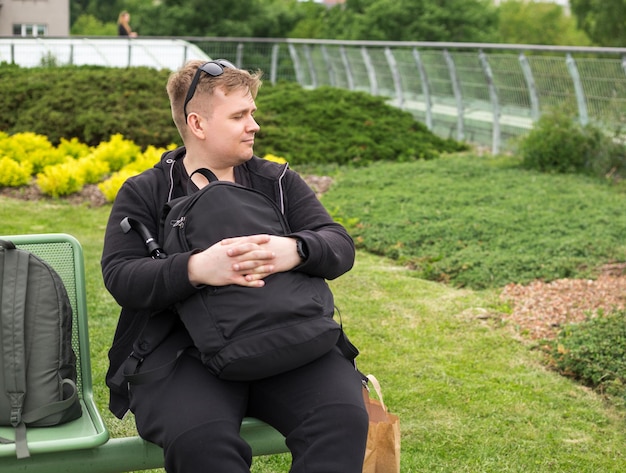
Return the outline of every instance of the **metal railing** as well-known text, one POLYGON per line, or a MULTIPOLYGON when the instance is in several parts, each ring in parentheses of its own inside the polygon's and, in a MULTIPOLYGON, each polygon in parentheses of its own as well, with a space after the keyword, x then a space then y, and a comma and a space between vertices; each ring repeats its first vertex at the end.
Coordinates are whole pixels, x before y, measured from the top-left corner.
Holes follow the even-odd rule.
MULTIPOLYGON (((514 138, 527 132, 541 115, 552 109, 563 111, 577 117, 581 124, 594 124, 612 134, 621 134, 626 120, 626 48, 607 48, 467 43, 399 42, 253 38, 179 37, 175 38, 151 38, 162 55, 166 48, 158 41, 185 42, 190 48, 180 48, 179 56, 170 62, 182 65, 192 49, 213 58, 225 57, 246 69, 262 69, 270 82, 295 81, 308 88, 331 86, 386 97, 389 103, 411 113, 431 130, 439 135, 489 146, 494 154, 512 146, 514 138)), ((140 48, 145 53, 147 46, 139 41, 109 37, 111 56, 120 57, 119 46, 128 48, 122 57, 132 58, 140 48)), ((99 49, 99 56, 107 56, 106 44, 99 49)), ((90 38, 70 38, 77 42, 84 42, 90 38)))
POLYGON ((576 116, 582 125, 592 123, 611 133, 620 133, 626 121, 626 48, 604 48, 470 43, 394 42, 242 38, 187 38, 212 57, 229 57, 241 67, 266 71, 272 84, 281 80, 296 81, 306 87, 334 86, 386 97, 390 103, 408 111, 438 134, 489 146, 495 154, 511 146, 514 138, 527 132, 542 114, 554 109, 576 116))

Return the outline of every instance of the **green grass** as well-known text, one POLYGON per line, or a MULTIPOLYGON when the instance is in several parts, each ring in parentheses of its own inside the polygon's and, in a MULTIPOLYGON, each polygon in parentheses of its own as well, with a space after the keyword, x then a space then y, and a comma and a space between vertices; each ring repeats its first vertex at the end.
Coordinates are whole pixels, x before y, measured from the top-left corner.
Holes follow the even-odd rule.
POLYGON ((455 155, 434 160, 392 165, 377 162, 363 169, 344 171, 341 176, 341 184, 332 188, 324 201, 337 215, 359 220, 352 233, 361 248, 389 257, 415 268, 418 277, 450 283, 458 287, 484 288, 499 287, 511 282, 526 283, 536 278, 547 280, 568 277, 589 277, 595 275, 598 266, 609 261, 626 259, 626 193, 595 178, 576 175, 552 175, 521 169, 514 158, 480 158, 470 155, 455 155))
MULTIPOLYGON (((402 444, 402 472, 551 472, 621 472, 626 470, 626 417, 623 408, 544 367, 540 352, 530 350, 501 321, 496 311, 498 288, 480 290, 456 287, 417 277, 418 273, 382 256, 364 250, 373 241, 385 239, 375 250, 388 248, 412 236, 434 232, 430 238, 447 250, 442 257, 463 260, 467 246, 487 247, 492 233, 515 228, 508 245, 493 246, 483 257, 500 264, 513 264, 513 256, 549 259, 566 240, 574 250, 585 242, 604 251, 584 251, 573 267, 578 271, 620 254, 624 244, 616 235, 624 235, 624 196, 601 183, 585 178, 538 175, 481 159, 451 158, 439 161, 404 164, 381 164, 357 170, 339 169, 336 185, 324 198, 325 204, 347 218, 358 216, 366 231, 355 228, 361 245, 354 270, 331 283, 348 335, 360 347, 359 368, 381 380, 386 403, 401 418, 402 444), (483 230, 472 234, 473 220, 483 230), (543 231, 554 236, 536 241, 543 231), (561 238, 554 230, 566 225, 561 238), (461 235, 466 245, 455 246, 461 235), (401 222, 412 225, 407 231, 401 222)), ((96 400, 114 437, 135 433, 131 417, 121 422, 108 413, 104 376, 107 365, 106 355, 117 320, 118 308, 102 286, 99 263, 103 235, 109 208, 76 207, 61 201, 25 202, 0 198, 1 234, 67 232, 77 237, 85 249, 93 369, 96 400)), ((289 455, 255 458, 254 473, 288 472, 289 455)), ((424 244, 416 238, 403 246, 415 245, 416 255, 424 244)))

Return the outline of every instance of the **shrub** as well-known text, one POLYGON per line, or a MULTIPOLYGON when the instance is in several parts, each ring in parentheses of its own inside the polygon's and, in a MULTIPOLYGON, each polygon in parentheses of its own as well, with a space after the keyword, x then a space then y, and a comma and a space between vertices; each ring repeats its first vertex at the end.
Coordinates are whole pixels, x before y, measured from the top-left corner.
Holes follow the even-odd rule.
POLYGON ((95 146, 116 134, 122 134, 144 149, 147 145, 162 146, 179 141, 178 133, 172 121, 165 86, 169 72, 145 67, 123 68, 111 68, 92 66, 72 66, 23 68, 2 64, 0 68, 0 129, 12 134, 20 132, 33 132, 48 137, 53 144, 58 145, 62 139, 76 138, 89 146, 95 146))
POLYGON ((553 365, 561 374, 572 377, 593 388, 611 395, 626 396, 626 360, 624 356, 626 352, 626 309, 591 318, 581 323, 566 326, 551 345, 550 354, 553 365))
POLYGON ((141 154, 141 148, 136 144, 130 140, 125 139, 121 134, 115 134, 107 141, 101 143, 94 149, 93 154, 94 159, 106 162, 111 171, 118 171, 130 163, 136 160, 141 154))
POLYGON ((98 184, 98 187, 104 196, 107 202, 113 202, 119 190, 125 181, 129 178, 140 173, 137 171, 129 168, 125 168, 120 171, 115 173, 108 179, 98 184))
POLYGON ((77 140, 79 139, 75 137, 68 140, 65 138, 61 138, 57 149, 61 152, 66 156, 70 156, 77 159, 86 155, 90 153, 90 147, 86 144, 77 140))
POLYGON ((419 159, 433 159, 442 153, 464 150, 467 146, 455 141, 441 138, 432 133, 409 113, 385 103, 385 99, 362 92, 348 91, 327 86, 308 90, 295 83, 283 83, 273 86, 264 86, 257 98, 258 110, 256 117, 261 126, 255 146, 255 151, 259 156, 276 155, 283 157, 291 164, 318 163, 365 165, 375 161, 411 161, 419 159))
POLYGON ((47 137, 30 132, 24 132, 15 134, 11 136, 4 134, 0 138, 0 154, 13 159, 19 163, 29 162, 32 167, 32 172, 37 173, 43 170, 44 167, 62 162, 65 157, 64 152, 55 148, 47 137))
POLYGON ((77 192, 81 190, 85 183, 82 169, 78 166, 74 160, 70 159, 61 164, 46 167, 43 172, 37 174, 36 182, 38 186, 44 194, 54 197, 66 196, 77 192))
POLYGON ((32 165, 28 162, 20 163, 11 158, 5 156, 0 158, 0 187, 18 187, 26 185, 30 183, 33 170, 32 165))
POLYGON ((82 176, 83 184, 96 184, 102 181, 110 172, 110 167, 107 161, 101 160, 94 152, 76 160, 75 161, 78 171, 82 176))
POLYGON ((152 167, 159 161, 164 151, 174 149, 176 145, 172 144, 166 149, 150 146, 134 160, 115 173, 106 180, 97 185, 108 202, 113 202, 122 184, 129 178, 142 172, 143 171, 152 167))
POLYGON ((521 140, 520 153, 524 167, 545 172, 594 174, 599 176, 624 174, 626 167, 626 147, 614 140, 600 129, 592 125, 582 126, 565 113, 553 112, 541 116, 533 129, 521 140))

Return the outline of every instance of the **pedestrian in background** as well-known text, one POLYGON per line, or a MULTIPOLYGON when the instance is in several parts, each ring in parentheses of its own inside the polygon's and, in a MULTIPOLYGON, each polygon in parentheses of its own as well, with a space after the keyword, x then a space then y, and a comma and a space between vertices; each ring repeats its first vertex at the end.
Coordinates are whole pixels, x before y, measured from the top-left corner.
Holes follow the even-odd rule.
POLYGON ((127 11, 123 11, 119 14, 117 23, 118 25, 118 36, 136 37, 137 33, 132 30, 129 23, 130 21, 130 13, 127 11))

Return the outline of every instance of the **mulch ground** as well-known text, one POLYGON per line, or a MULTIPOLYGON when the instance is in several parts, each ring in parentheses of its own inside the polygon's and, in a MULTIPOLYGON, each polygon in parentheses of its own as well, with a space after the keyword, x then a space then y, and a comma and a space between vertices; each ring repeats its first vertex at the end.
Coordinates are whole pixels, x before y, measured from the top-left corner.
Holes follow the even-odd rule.
POLYGON ((511 302, 513 309, 512 313, 503 316, 517 331, 533 340, 544 339, 553 339, 565 324, 584 321, 586 318, 626 307, 626 263, 605 265, 601 275, 594 279, 560 279, 549 282, 535 281, 527 285, 513 284, 506 285, 500 296, 502 300, 511 302))

